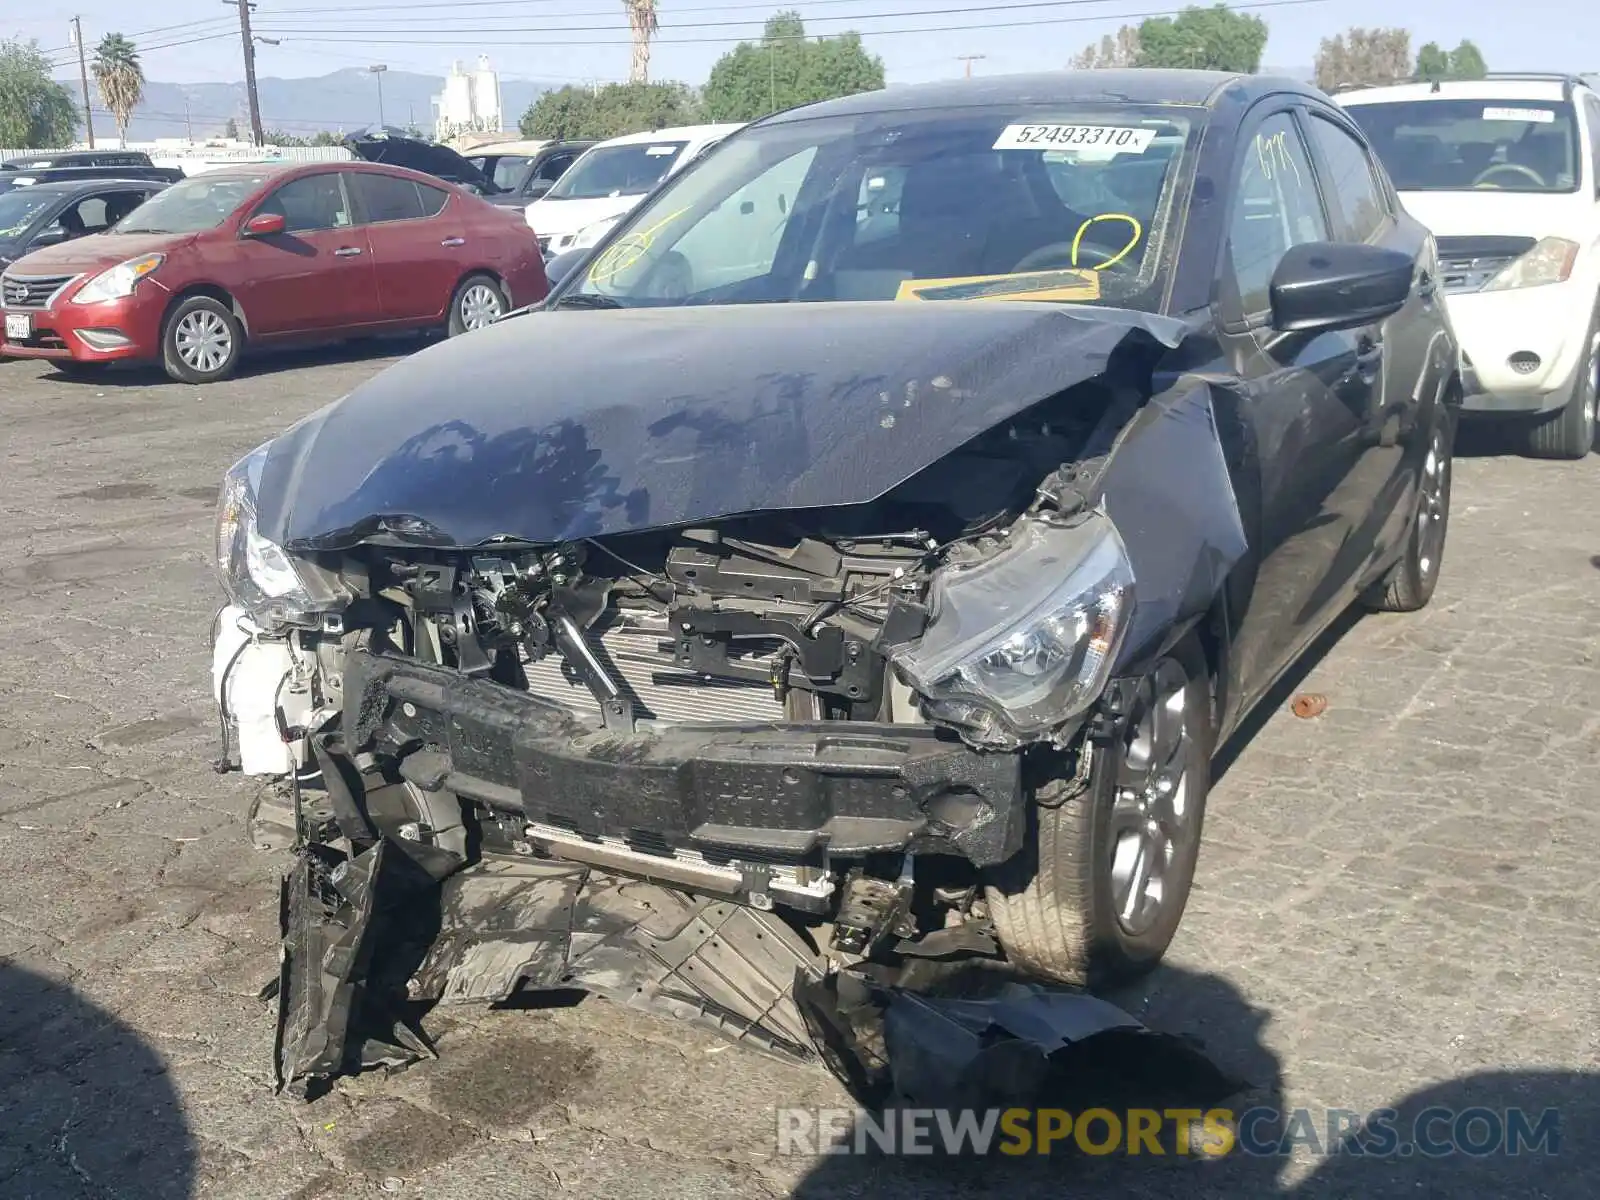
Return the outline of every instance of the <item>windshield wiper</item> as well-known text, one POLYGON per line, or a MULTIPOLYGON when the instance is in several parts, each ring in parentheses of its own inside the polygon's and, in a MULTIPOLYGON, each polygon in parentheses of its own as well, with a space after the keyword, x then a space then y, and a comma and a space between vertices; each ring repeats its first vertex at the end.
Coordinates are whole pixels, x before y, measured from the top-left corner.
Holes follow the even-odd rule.
POLYGON ((570 307, 576 309, 619 309, 624 307, 620 302, 610 297, 591 293, 577 293, 561 297, 552 307, 557 309, 570 307))

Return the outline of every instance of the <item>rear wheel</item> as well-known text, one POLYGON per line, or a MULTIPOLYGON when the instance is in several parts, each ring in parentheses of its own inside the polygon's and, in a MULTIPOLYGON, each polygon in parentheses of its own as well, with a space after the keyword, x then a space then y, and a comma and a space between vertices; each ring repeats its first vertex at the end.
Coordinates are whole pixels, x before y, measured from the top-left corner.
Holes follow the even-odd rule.
POLYGON ((503 287, 497 280, 487 274, 476 274, 462 281, 452 299, 449 323, 449 336, 456 336, 491 324, 510 310, 510 303, 503 287))
POLYGON ((1557 412, 1541 419, 1526 431, 1526 450, 1535 457, 1562 459, 1582 459, 1591 451, 1595 439, 1597 394, 1600 390, 1600 353, 1596 352, 1595 341, 1600 329, 1600 316, 1596 316, 1589 329, 1584 357, 1580 359, 1567 401, 1557 412))
POLYGON ((1170 945, 1185 909, 1196 867, 1208 788, 1212 734, 1209 677, 1197 644, 1190 640, 1159 661, 1139 680, 1133 709, 1118 740, 1095 747, 1088 786, 1074 796, 1060 779, 1038 789, 1030 809, 1030 830, 1022 851, 987 877, 985 901, 1009 961, 1042 978, 1082 986, 1102 986, 1136 977, 1155 966, 1170 945))
POLYGON ((162 335, 163 365, 168 375, 175 380, 191 384, 202 384, 225 379, 236 367, 243 349, 243 330, 229 307, 211 296, 198 295, 185 298, 168 314, 162 335))

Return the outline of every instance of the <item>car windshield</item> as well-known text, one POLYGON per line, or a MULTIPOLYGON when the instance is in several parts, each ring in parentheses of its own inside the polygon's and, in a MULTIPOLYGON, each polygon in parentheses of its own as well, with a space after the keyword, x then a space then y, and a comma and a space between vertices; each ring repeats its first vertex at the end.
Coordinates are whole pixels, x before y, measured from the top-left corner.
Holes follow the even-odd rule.
POLYGON ((113 232, 120 234, 145 233, 194 233, 216 228, 265 182, 267 174, 258 174, 221 176, 205 174, 190 177, 158 193, 117 224, 113 232))
POLYGON ((1364 130, 1399 191, 1437 191, 1489 189, 1523 192, 1570 193, 1579 187, 1581 170, 1576 121, 1572 104, 1560 101, 1438 99, 1347 104, 1347 110, 1364 130))
POLYGON ((11 239, 22 237, 42 212, 51 206, 56 196, 27 189, 20 189, 0 193, 0 239, 11 239))
POLYGON ((646 194, 666 176, 687 144, 683 141, 662 141, 593 148, 567 171, 544 198, 552 200, 597 198, 646 194))
POLYGON ((1203 122, 1203 108, 1123 105, 926 110, 786 121, 743 131, 640 207, 556 302, 593 307, 845 300, 1017 299, 1104 303, 1153 311, 1159 308, 1176 243, 1175 224, 1186 168, 1203 122))

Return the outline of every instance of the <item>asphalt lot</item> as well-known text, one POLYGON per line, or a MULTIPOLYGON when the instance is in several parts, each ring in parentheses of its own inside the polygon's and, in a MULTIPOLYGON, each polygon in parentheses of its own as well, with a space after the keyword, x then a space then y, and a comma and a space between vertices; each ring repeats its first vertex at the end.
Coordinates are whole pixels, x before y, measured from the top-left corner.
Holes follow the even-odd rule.
POLYGON ((255 995, 276 972, 278 852, 251 848, 246 817, 259 786, 208 769, 217 749, 205 631, 219 598, 208 564, 216 483, 234 458, 394 361, 341 350, 274 362, 223 385, 194 389, 142 375, 79 383, 27 362, 0 363, 0 1192, 7 1198, 428 1196, 445 1197, 1059 1196, 1600 1196, 1600 1025, 1595 994, 1600 896, 1595 847, 1600 685, 1600 457, 1572 465, 1479 454, 1459 460, 1443 583, 1424 615, 1350 621, 1298 688, 1327 695, 1327 712, 1307 721, 1278 704, 1214 789, 1196 893, 1169 964, 1124 1003, 1154 1027, 1195 1037, 1256 1101, 1314 1109, 1445 1106, 1563 1110, 1556 1157, 1336 1158, 1121 1159, 1057 1155, 1047 1162, 966 1164, 775 1156, 775 1105, 843 1105, 844 1095, 823 1072, 775 1064, 687 1029, 590 1001, 561 1009, 452 1013, 431 1023, 443 1057, 396 1076, 349 1081, 311 1106, 270 1094, 271 1011, 255 995))

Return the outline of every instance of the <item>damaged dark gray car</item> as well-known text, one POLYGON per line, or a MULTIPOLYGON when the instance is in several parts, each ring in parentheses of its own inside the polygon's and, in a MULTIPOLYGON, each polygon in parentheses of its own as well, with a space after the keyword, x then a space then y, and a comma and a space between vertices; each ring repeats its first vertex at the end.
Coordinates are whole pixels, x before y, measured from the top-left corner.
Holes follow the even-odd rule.
POLYGON ((1093 987, 1152 967, 1175 936, 1196 867, 1212 752, 1320 632, 1354 601, 1397 611, 1426 605, 1437 580, 1447 520, 1459 355, 1433 283, 1433 240, 1404 213, 1357 129, 1316 91, 1272 78, 1144 71, 1077 73, 900 89, 800 109, 750 125, 624 220, 542 308, 410 358, 241 459, 224 482, 217 555, 231 603, 218 620, 213 677, 238 766, 294 785, 300 845, 285 891, 280 1076, 296 1086, 427 1052, 406 1002, 503 1001, 520 988, 583 988, 631 1005, 693 1018, 776 1053, 824 1060, 866 1090, 881 1078, 884 997, 933 987, 953 964, 976 960, 1030 980, 1093 987), (555 378, 531 368, 553 360, 587 366, 555 378))

